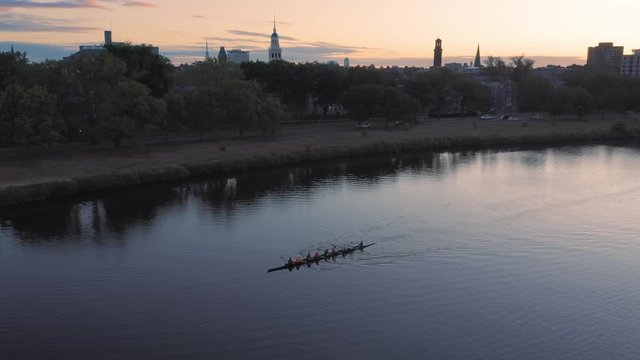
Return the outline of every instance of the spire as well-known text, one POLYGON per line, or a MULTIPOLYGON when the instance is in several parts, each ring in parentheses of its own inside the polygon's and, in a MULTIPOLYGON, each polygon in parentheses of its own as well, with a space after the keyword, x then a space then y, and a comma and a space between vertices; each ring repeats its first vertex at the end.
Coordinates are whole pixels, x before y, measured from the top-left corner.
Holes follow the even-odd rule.
POLYGON ((14 51, 14 47, 12 43, 11 48, 11 54, 12 54, 16 53, 14 51))
POLYGON ((211 57, 210 56, 208 45, 208 37, 205 37, 206 46, 205 51, 205 60, 207 60, 211 57))
POLYGON ((276 30, 276 19, 274 15, 274 20, 273 33, 274 33, 278 32, 276 30))
POLYGON ((480 48, 478 43, 477 51, 475 59, 474 66, 475 67, 477 68, 482 67, 480 53, 480 48))

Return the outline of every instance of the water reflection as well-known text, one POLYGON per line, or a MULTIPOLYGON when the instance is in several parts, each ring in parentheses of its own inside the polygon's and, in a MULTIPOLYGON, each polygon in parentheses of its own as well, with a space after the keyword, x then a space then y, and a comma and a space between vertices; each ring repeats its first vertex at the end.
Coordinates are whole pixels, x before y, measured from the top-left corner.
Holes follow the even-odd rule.
POLYGON ((27 244, 54 241, 78 241, 81 237, 98 241, 104 240, 101 235, 106 231, 110 233, 121 234, 133 226, 152 222, 162 208, 182 206, 192 199, 196 199, 209 206, 213 215, 231 218, 239 211, 266 196, 276 196, 280 193, 295 191, 303 195, 319 183, 345 177, 356 179, 364 185, 371 186, 379 182, 381 178, 406 170, 433 175, 451 170, 461 161, 467 161, 475 157, 475 153, 430 154, 395 157, 374 158, 315 163, 311 166, 280 168, 256 172, 250 172, 227 178, 216 177, 179 184, 155 184, 123 190, 106 192, 87 199, 76 199, 56 201, 1 210, 0 219, 2 225, 11 229, 15 238, 27 244))
MULTIPOLYGON (((81 199, 71 199, 0 210, 0 224, 12 230, 14 238, 28 245, 53 241, 75 242, 81 239, 90 239, 97 242, 104 241, 103 233, 122 234, 132 227, 151 223, 163 209, 183 206, 194 200, 206 205, 211 214, 228 221, 232 220, 238 211, 243 211, 259 202, 266 197, 276 197, 280 194, 295 192, 301 197, 310 195, 313 188, 328 181, 350 179, 365 187, 374 187, 383 179, 392 177, 401 172, 417 176, 428 176, 436 179, 445 177, 465 167, 477 165, 489 169, 495 169, 498 159, 509 167, 520 165, 529 168, 543 168, 554 152, 561 161, 580 156, 589 149, 569 147, 551 150, 533 150, 522 153, 498 152, 494 151, 416 154, 388 157, 377 157, 321 162, 308 166, 286 167, 245 173, 230 177, 215 177, 176 184, 155 184, 123 190, 111 191, 81 199)), ((610 150, 605 150, 605 156, 610 156, 610 150)))

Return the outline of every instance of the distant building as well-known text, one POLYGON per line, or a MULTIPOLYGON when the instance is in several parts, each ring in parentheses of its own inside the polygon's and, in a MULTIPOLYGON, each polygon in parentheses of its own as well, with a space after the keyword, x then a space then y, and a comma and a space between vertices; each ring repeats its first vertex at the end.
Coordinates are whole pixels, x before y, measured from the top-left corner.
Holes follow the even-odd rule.
POLYGON ((227 63, 228 59, 227 53, 224 46, 221 46, 218 55, 218 61, 221 63, 227 63))
POLYGON ((434 68, 438 68, 442 67, 442 57, 443 53, 442 44, 442 40, 438 38, 436 41, 435 45, 434 54, 434 62, 433 66, 434 68))
POLYGON ((112 45, 112 31, 110 30, 106 31, 104 31, 105 43, 105 45, 112 45))
POLYGON ((240 64, 251 61, 250 60, 250 53, 249 51, 245 51, 238 49, 234 49, 227 52, 228 60, 230 62, 236 64, 240 64))
POLYGON ((612 43, 599 43, 598 47, 589 47, 588 50, 587 66, 613 72, 620 72, 623 58, 624 46, 616 46, 612 43))
POLYGON ((555 86, 563 85, 565 83, 562 76, 566 73, 567 69, 561 66, 555 65, 548 65, 545 67, 533 69, 533 72, 538 76, 544 78, 550 82, 555 86))
POLYGON ((280 47, 279 40, 279 35, 277 34, 276 27, 275 19, 274 18, 274 23, 273 32, 271 36, 271 44, 269 50, 269 61, 283 60, 282 59, 282 51, 280 47))
POLYGON ((468 64, 456 63, 458 62, 454 63, 448 63, 444 65, 444 67, 454 72, 462 73, 464 70, 464 69, 468 67, 468 64))
POLYGON ((634 49, 632 55, 624 55, 622 61, 621 74, 634 77, 640 77, 640 49, 634 49))
POLYGON ((343 66, 345 69, 349 69, 350 67, 350 59, 347 57, 346 57, 343 62, 343 66))
MULTIPOLYGON (((104 44, 88 45, 79 45, 79 51, 64 59, 72 58, 81 55, 91 53, 99 53, 105 51, 107 46, 124 46, 129 44, 122 42, 113 42, 112 35, 112 31, 106 30, 108 31, 104 31, 104 44)), ((153 54, 159 55, 159 48, 148 44, 142 44, 139 46, 145 46, 150 47, 153 54)))
POLYGON ((514 81, 508 80, 496 81, 485 81, 482 83, 490 89, 492 97, 492 106, 494 112, 506 114, 514 112, 517 112, 517 103, 516 99, 517 93, 516 87, 514 81))

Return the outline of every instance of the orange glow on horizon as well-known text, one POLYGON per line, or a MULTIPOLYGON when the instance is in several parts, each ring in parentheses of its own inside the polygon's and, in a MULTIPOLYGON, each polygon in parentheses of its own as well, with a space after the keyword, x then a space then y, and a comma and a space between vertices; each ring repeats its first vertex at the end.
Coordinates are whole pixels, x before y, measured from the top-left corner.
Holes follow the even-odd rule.
POLYGON ((345 2, 335 0, 315 1, 274 0, 270 1, 247 0, 239 2, 192 0, 148 0, 146 4, 156 6, 126 7, 112 1, 94 0, 106 8, 20 8, 0 7, 0 17, 4 22, 0 40, 66 46, 72 51, 79 44, 101 43, 103 30, 113 27, 114 41, 130 41, 134 43, 151 43, 177 56, 198 58, 204 51, 204 39, 208 36, 211 52, 217 54, 218 46, 251 50, 253 59, 266 58, 274 12, 277 18, 284 58, 291 61, 338 60, 348 56, 354 64, 361 62, 391 63, 395 60, 416 61, 423 59, 426 67, 433 56, 434 39, 443 38, 445 63, 448 59, 474 58, 476 46, 480 44, 483 57, 490 55, 505 56, 516 55, 562 57, 585 59, 587 47, 607 40, 625 46, 625 53, 640 47, 635 18, 640 8, 640 3, 630 0, 615 0, 598 4, 572 0, 562 2, 546 0, 522 3, 504 0, 442 2, 418 0, 378 1, 352 0, 345 2), (79 29, 64 29, 65 25, 79 29))

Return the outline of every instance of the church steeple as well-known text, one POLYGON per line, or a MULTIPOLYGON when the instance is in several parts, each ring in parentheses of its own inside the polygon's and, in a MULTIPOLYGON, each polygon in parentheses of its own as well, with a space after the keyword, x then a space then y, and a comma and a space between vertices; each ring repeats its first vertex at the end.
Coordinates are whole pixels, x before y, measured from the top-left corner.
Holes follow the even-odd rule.
POLYGON ((14 47, 12 43, 11 48, 11 54, 12 54, 16 53, 14 51, 14 47))
POLYGON ((210 56, 208 44, 208 38, 205 38, 205 60, 209 60, 210 58, 210 56))
POLYGON ((271 42, 269 50, 269 61, 282 60, 282 51, 280 47, 279 40, 279 36, 277 33, 275 16, 274 18, 274 22, 273 33, 271 36, 271 42))
POLYGON ((478 68, 482 67, 481 59, 480 54, 480 48, 478 43, 478 46, 477 51, 474 63, 474 67, 478 68))

